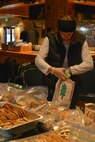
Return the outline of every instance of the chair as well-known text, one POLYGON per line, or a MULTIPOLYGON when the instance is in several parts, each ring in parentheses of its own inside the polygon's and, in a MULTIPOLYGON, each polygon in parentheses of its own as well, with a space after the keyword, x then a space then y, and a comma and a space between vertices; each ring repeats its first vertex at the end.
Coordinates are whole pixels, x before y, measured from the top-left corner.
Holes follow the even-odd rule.
POLYGON ((19 72, 20 72, 16 78, 15 79, 15 83, 22 85, 24 88, 32 86, 39 86, 43 85, 43 83, 41 79, 42 78, 42 74, 40 70, 37 68, 35 64, 32 64, 29 62, 24 64, 19 68, 19 72))
POLYGON ((36 86, 43 85, 42 80, 41 82, 42 73, 37 69, 39 68, 34 67, 32 68, 28 68, 30 69, 25 70, 22 72, 23 80, 24 83, 27 87, 32 86, 36 86))
POLYGON ((17 74, 18 66, 19 66, 15 60, 16 59, 8 58, 7 58, 4 63, 0 64, 0 82, 6 83, 7 82, 14 82, 14 79, 17 74))

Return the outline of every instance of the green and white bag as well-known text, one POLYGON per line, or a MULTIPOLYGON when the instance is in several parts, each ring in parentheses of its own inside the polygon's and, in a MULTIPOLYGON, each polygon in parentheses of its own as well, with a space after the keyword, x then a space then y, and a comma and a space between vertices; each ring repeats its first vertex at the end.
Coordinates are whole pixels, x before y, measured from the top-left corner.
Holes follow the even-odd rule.
POLYGON ((63 81, 59 80, 57 81, 54 94, 53 99, 52 101, 57 105, 61 105, 68 108, 70 107, 71 102, 74 90, 75 82, 70 79, 65 80, 67 81, 63 81))

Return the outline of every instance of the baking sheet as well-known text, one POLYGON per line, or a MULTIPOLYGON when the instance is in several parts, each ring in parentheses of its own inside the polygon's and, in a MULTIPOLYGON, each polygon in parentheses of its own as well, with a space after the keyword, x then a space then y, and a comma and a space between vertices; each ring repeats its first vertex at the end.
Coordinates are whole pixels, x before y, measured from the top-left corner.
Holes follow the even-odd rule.
MULTIPOLYGON (((13 108, 11 109, 20 111, 20 116, 18 117, 22 116, 21 117, 23 116, 21 115, 24 114, 23 117, 25 117, 30 121, 26 121, 23 123, 21 123, 7 127, 0 127, 0 134, 6 137, 13 137, 15 135, 22 133, 26 131, 31 130, 35 128, 36 128, 37 125, 39 120, 41 119, 41 116, 27 110, 21 108, 16 105, 10 104, 12 103, 0 102, 0 114, 3 109, 3 112, 5 108, 3 108, 7 106, 6 105, 8 105, 8 107, 13 108), (21 114, 21 111, 23 111, 23 113, 21 114)), ((11 118, 11 120, 8 114, 10 114, 8 113, 10 112, 6 113, 6 118, 7 116, 9 121, 9 118, 12 122, 13 123, 15 122, 13 121, 17 121, 11 118)), ((16 114, 16 112, 13 113, 16 114)), ((0 116, 1 118, 1 114, 0 116)))

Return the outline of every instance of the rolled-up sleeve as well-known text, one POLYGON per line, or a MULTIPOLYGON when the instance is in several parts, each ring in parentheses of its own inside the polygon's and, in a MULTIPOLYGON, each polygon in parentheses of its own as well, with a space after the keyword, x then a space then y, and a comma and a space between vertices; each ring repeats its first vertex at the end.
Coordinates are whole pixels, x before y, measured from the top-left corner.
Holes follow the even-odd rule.
POLYGON ((87 41, 85 41, 82 48, 82 61, 79 65, 75 65, 70 67, 72 74, 72 75, 76 75, 80 74, 85 73, 85 72, 90 70, 93 69, 94 65, 92 56, 91 55, 90 49, 88 45, 87 41))
POLYGON ((49 49, 49 40, 46 36, 45 38, 38 53, 35 59, 35 63, 38 68, 46 75, 47 75, 47 71, 50 66, 45 60, 48 55, 49 49))

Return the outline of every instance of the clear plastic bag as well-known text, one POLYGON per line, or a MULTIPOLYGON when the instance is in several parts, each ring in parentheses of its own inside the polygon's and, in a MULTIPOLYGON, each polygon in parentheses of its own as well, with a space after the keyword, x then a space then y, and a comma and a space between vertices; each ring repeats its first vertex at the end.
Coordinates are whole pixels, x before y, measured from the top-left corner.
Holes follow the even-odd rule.
POLYGON ((6 101, 12 103, 16 102, 15 101, 15 95, 16 97, 18 93, 21 92, 21 89, 18 89, 9 85, 8 83, 0 83, 0 101, 6 101))
POLYGON ((25 89, 25 93, 30 94, 33 96, 38 97, 36 98, 47 99, 48 91, 48 87, 44 86, 35 86, 33 87, 32 87, 25 89))
POLYGON ((93 103, 86 103, 85 106, 85 119, 84 117, 85 121, 85 125, 91 129, 95 131, 95 104, 93 103))
POLYGON ((93 131, 87 128, 79 126, 80 125, 73 125, 70 131, 69 139, 68 142, 95 142, 95 131, 93 131))
POLYGON ((30 110, 34 110, 33 111, 40 108, 40 107, 44 107, 42 106, 47 103, 46 97, 47 95, 47 88, 40 86, 36 87, 38 86, 34 87, 32 87, 25 90, 23 90, 25 91, 21 93, 16 96, 15 95, 15 100, 16 104, 17 104, 23 108, 30 110))

